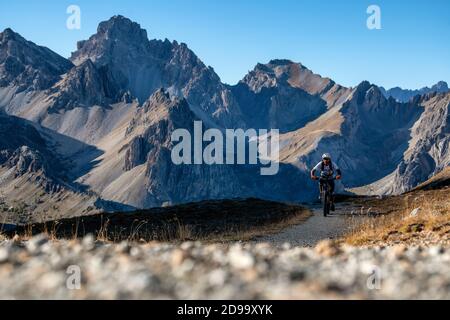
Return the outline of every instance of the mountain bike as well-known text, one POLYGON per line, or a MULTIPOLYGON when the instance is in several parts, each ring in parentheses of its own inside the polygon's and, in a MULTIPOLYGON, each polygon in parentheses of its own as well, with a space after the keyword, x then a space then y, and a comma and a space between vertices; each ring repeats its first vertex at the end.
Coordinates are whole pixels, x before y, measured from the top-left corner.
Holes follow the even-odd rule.
POLYGON ((334 177, 333 179, 327 178, 320 178, 319 181, 322 185, 321 190, 321 199, 323 206, 323 214, 325 218, 330 213, 330 209, 332 205, 333 201, 333 196, 331 192, 330 180, 331 181, 335 179, 334 177))

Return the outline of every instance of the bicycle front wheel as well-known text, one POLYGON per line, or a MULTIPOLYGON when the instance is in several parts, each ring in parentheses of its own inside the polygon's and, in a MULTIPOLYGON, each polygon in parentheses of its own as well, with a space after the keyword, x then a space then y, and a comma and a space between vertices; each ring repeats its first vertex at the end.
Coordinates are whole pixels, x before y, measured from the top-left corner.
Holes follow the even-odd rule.
POLYGON ((325 218, 329 213, 330 209, 330 195, 326 192, 324 192, 323 195, 322 199, 323 203, 323 214, 325 218))

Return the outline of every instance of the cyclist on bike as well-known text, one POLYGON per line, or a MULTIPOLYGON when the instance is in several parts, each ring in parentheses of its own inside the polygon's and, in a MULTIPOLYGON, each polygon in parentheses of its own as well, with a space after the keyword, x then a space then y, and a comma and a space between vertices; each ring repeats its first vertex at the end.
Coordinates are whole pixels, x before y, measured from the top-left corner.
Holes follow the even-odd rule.
POLYGON ((311 171, 310 176, 311 174, 311 179, 320 181, 319 185, 321 194, 322 194, 322 188, 324 183, 328 183, 330 187, 331 191, 332 199, 331 210, 333 211, 335 210, 334 203, 334 199, 333 195, 335 186, 333 179, 340 180, 342 174, 340 169, 336 164, 332 162, 330 154, 326 153, 322 155, 322 161, 317 164, 311 171), (320 171, 320 178, 315 175, 316 171, 320 171), (336 171, 336 177, 334 175, 336 171))

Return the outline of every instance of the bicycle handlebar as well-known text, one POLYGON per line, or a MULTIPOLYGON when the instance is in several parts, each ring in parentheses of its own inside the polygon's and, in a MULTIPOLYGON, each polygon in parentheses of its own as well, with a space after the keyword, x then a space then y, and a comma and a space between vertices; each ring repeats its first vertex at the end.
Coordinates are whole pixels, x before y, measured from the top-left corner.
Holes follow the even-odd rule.
POLYGON ((316 175, 317 179, 315 180, 320 181, 322 180, 323 181, 337 180, 336 177, 327 178, 321 177, 317 177, 316 175))

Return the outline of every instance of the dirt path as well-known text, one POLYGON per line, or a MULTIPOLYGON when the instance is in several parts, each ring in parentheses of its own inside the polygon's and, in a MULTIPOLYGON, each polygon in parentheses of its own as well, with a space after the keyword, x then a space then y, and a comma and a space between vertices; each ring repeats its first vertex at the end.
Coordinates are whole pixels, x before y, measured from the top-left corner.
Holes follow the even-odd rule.
POLYGON ((294 246, 301 246, 308 247, 313 246, 322 240, 337 238, 357 223, 357 218, 353 217, 349 217, 349 213, 356 208, 346 203, 337 205, 335 213, 325 218, 322 213, 322 208, 318 206, 311 207, 313 214, 310 218, 301 224, 289 227, 276 234, 259 237, 253 240, 257 242, 268 242, 274 245, 282 245, 285 243, 289 243, 294 246))

